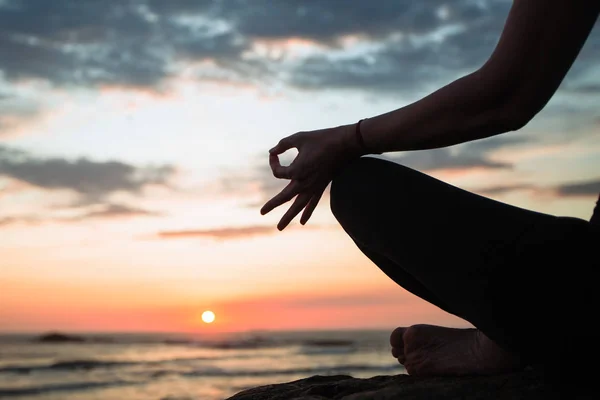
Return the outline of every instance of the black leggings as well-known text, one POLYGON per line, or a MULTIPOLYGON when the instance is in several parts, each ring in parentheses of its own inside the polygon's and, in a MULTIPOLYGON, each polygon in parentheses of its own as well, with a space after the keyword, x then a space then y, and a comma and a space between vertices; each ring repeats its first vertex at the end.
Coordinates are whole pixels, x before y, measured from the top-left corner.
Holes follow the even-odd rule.
POLYGON ((566 359, 581 340, 597 333, 588 331, 582 323, 596 318, 598 284, 591 279, 599 266, 597 255, 600 249, 600 229, 588 222, 577 218, 553 216, 516 207, 468 192, 401 165, 375 158, 363 157, 346 166, 334 177, 331 188, 331 208, 334 215, 362 252, 374 262, 384 273, 405 289, 448 312, 467 320, 504 348, 520 355, 531 364, 550 362, 570 362, 566 359))

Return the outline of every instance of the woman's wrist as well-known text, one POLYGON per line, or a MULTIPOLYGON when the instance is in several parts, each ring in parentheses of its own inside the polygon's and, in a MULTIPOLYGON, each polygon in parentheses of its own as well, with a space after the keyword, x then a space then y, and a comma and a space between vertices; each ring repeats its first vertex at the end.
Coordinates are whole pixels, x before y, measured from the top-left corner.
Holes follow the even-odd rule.
POLYGON ((364 131, 364 122, 368 120, 368 118, 359 120, 357 123, 347 126, 351 127, 346 134, 347 136, 346 140, 351 146, 355 154, 359 154, 359 156, 371 154, 383 154, 380 152, 378 152, 370 148, 367 144, 365 140, 364 131))
POLYGON ((340 127, 341 132, 340 139, 338 145, 341 149, 341 153, 350 158, 357 158, 367 154, 366 148, 362 145, 360 140, 357 135, 357 123, 346 125, 340 127))

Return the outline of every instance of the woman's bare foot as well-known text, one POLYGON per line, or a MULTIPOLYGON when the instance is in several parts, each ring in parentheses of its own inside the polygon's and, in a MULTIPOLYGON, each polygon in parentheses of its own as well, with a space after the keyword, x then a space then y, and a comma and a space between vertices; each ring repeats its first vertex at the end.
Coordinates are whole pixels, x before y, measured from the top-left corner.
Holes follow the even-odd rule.
POLYGON ((459 329, 428 325, 414 325, 407 328, 397 328, 391 333, 390 341, 392 348, 392 354, 406 369, 410 375, 426 376, 459 375, 489 375, 507 372, 519 369, 523 367, 518 357, 504 350, 480 331, 476 329, 459 329))

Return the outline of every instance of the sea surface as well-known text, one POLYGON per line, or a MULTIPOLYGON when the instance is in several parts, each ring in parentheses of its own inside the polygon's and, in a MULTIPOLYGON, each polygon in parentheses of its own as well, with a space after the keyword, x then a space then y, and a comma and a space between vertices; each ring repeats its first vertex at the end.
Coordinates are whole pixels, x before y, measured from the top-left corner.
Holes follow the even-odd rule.
POLYGON ((54 336, 43 342, 37 335, 0 335, 0 399, 50 400, 222 400, 242 390, 261 385, 291 381, 314 375, 330 375, 345 374, 360 378, 401 373, 406 371, 390 356, 389 331, 316 331, 312 332, 258 332, 239 334, 202 335, 126 334, 79 335, 66 337, 54 336))

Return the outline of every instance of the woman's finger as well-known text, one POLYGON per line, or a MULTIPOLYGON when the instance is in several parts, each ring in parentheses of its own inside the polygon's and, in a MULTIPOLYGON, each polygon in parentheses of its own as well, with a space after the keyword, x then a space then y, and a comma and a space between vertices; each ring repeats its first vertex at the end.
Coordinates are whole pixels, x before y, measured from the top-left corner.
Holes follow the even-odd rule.
POLYGON ((299 134, 294 134, 280 140, 276 146, 269 150, 270 155, 278 155, 283 153, 292 148, 296 147, 296 143, 298 135, 299 134))
POLYGON ((309 220, 312 215, 322 196, 326 187, 324 188, 319 190, 314 193, 306 207, 301 217, 300 222, 303 226, 309 220))
POLYGON ((275 196, 264 205, 261 209, 261 214, 264 215, 271 211, 275 208, 287 202, 299 193, 300 187, 297 181, 291 181, 280 193, 275 196))
POLYGON ((298 196, 292 205, 284 215, 277 226, 277 228, 281 231, 297 216, 308 203, 312 197, 312 193, 308 192, 309 193, 305 192, 298 195, 298 196))
POLYGON ((283 179, 293 179, 294 174, 295 170, 293 163, 288 166, 282 166, 278 157, 276 154, 269 154, 269 164, 273 173, 276 178, 283 179))

